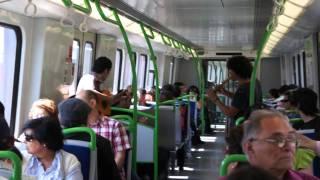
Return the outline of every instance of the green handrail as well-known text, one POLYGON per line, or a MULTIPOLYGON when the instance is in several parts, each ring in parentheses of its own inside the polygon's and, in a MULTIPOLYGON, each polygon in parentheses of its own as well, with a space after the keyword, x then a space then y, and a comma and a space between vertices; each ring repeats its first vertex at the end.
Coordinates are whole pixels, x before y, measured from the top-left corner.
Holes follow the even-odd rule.
MULTIPOLYGON (((133 52, 129 41, 128 36, 123 26, 117 11, 116 9, 111 9, 113 10, 113 14, 116 20, 123 37, 126 45, 129 56, 130 62, 131 62, 132 80, 132 84, 133 102, 133 119, 135 124, 135 128, 137 125, 137 106, 138 102, 137 91, 137 82, 136 67, 135 56, 133 52)), ((135 168, 137 167, 133 167, 134 172, 136 170, 135 168)))
POLYGON ((148 35, 145 30, 144 24, 140 22, 140 26, 145 38, 146 42, 148 46, 151 57, 149 58, 152 60, 154 68, 154 74, 156 85, 155 102, 156 102, 155 106, 154 133, 154 139, 153 137, 154 143, 153 151, 154 165, 154 178, 152 179, 157 180, 158 178, 158 132, 159 108, 159 81, 157 64, 157 60, 151 43, 148 35))
POLYGON ((231 155, 226 156, 226 158, 221 162, 219 174, 222 177, 227 175, 229 163, 230 164, 234 162, 248 162, 248 161, 245 155, 241 154, 235 154, 231 155))
POLYGON ((0 158, 10 159, 13 164, 13 172, 11 178, 10 176, 10 180, 20 180, 22 179, 21 175, 22 177, 21 171, 22 173, 21 161, 19 157, 13 152, 9 151, 0 151, 0 158))
MULTIPOLYGON (((127 113, 133 114, 133 110, 132 109, 128 109, 116 107, 111 107, 111 110, 114 111, 122 112, 127 113)), ((154 115, 149 114, 144 112, 138 111, 137 110, 137 114, 141 116, 147 117, 148 118, 153 119, 155 118, 154 115)))
POLYGON ((88 15, 91 14, 92 10, 89 0, 83 0, 84 4, 85 7, 83 7, 79 5, 73 3, 72 0, 63 0, 61 1, 65 4, 64 5, 70 8, 71 7, 73 7, 78 10, 88 15))
POLYGON ((292 118, 288 120, 290 121, 288 122, 292 123, 303 122, 303 119, 301 118, 292 118))
POLYGON ((89 148, 93 151, 96 150, 96 135, 94 131, 90 128, 86 127, 72 127, 74 128, 69 128, 63 129, 63 132, 64 136, 73 135, 71 134, 80 133, 88 133, 90 136, 89 148))
POLYGON ((131 143, 132 149, 132 163, 131 165, 133 170, 136 171, 137 163, 136 165, 137 143, 137 127, 136 123, 132 118, 131 116, 127 115, 115 115, 110 118, 112 118, 116 119, 120 121, 124 121, 124 122, 128 123, 129 131, 131 133, 132 139, 132 145, 131 143))
POLYGON ((202 65, 201 60, 198 55, 197 53, 193 53, 191 49, 190 48, 190 53, 193 59, 197 62, 197 66, 196 67, 199 80, 200 96, 200 100, 201 98, 202 105, 200 113, 201 125, 201 134, 204 135, 205 131, 205 122, 204 115, 205 117, 204 111, 205 95, 204 78, 203 69, 202 65))
POLYGON ((178 100, 187 99, 192 95, 183 95, 181 96, 171 100, 164 101, 159 103, 159 105, 174 105, 177 99, 178 100))
POLYGON ((238 126, 240 125, 246 120, 245 117, 240 117, 238 118, 237 118, 235 123, 237 127, 238 126))

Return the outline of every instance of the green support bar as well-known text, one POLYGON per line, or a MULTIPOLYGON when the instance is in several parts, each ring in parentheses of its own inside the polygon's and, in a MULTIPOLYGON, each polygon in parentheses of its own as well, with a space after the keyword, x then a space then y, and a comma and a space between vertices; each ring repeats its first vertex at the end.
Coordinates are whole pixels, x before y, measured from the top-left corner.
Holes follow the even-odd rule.
MULTIPOLYGON (((136 64, 133 51, 132 50, 127 34, 122 24, 119 15, 118 17, 118 12, 116 9, 112 9, 113 13, 114 16, 116 20, 120 30, 123 36, 127 49, 129 55, 130 63, 131 61, 132 79, 132 84, 133 102, 133 121, 135 129, 136 132, 137 130, 137 105, 138 101, 137 94, 137 85, 136 64)), ((135 165, 132 169, 135 171, 136 171, 136 167, 135 165)), ((137 147, 132 147, 135 149, 137 149, 137 147)))
POLYGON ((155 108, 154 130, 154 139, 153 137, 154 143, 153 153, 154 163, 154 178, 152 179, 157 180, 158 178, 158 131, 159 105, 159 82, 158 73, 157 62, 156 57, 154 53, 153 48, 148 35, 145 30, 143 23, 140 23, 140 26, 143 33, 148 46, 151 57, 149 58, 152 60, 154 67, 155 78, 156 86, 155 101, 156 103, 154 108, 155 108))
POLYGON ((11 175, 10 180, 20 180, 22 179, 22 175, 21 172, 22 172, 21 161, 19 157, 13 152, 9 151, 0 151, 0 159, 10 159, 13 164, 13 168, 12 177, 11 175))
POLYGON ((195 53, 195 54, 191 52, 191 50, 190 49, 190 53, 195 61, 197 62, 197 74, 199 79, 200 96, 202 104, 200 113, 201 125, 201 134, 204 135, 205 133, 205 121, 204 116, 205 116, 204 112, 205 96, 204 78, 202 64, 200 59, 198 55, 198 54, 195 53))
POLYGON ((91 14, 92 10, 89 0, 83 0, 83 3, 85 7, 75 4, 70 0, 62 0, 62 1, 66 7, 70 8, 71 7, 72 7, 88 15, 91 14))
POLYGON ((235 125, 238 126, 240 125, 245 121, 245 117, 240 117, 236 119, 235 125))
POLYGON ((73 128, 69 128, 63 129, 63 132, 64 136, 65 136, 77 133, 82 132, 89 134, 90 136, 89 148, 92 150, 96 150, 96 134, 91 128, 85 127, 75 127, 73 128))
POLYGON ((228 171, 228 168, 229 164, 233 163, 234 162, 248 162, 248 161, 245 155, 241 154, 232 154, 234 155, 229 155, 221 162, 220 169, 219 173, 220 177, 226 176, 228 171))

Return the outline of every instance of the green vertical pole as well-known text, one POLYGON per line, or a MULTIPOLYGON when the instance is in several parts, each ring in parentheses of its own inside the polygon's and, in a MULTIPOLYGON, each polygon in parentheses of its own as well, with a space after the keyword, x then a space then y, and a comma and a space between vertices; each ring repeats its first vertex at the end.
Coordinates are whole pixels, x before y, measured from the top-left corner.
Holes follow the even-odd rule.
MULTIPOLYGON (((116 20, 124 39, 127 49, 130 59, 131 64, 132 76, 132 86, 133 100, 134 98, 133 105, 133 120, 134 126, 133 124, 134 130, 133 128, 134 134, 137 134, 137 102, 138 104, 137 97, 137 85, 136 68, 136 64, 133 52, 126 32, 124 28, 118 15, 118 13, 116 9, 111 9, 113 10, 113 14, 116 20)), ((133 161, 132 168, 135 172, 136 170, 136 163, 137 141, 137 137, 135 137, 134 139, 133 137, 132 153, 133 151, 132 160, 133 161)))
POLYGON ((258 48, 257 55, 256 59, 255 60, 253 70, 251 76, 250 84, 250 88, 249 105, 250 107, 254 105, 255 101, 255 91, 256 77, 257 69, 260 63, 262 52, 265 46, 265 45, 269 38, 272 32, 272 30, 266 30, 264 34, 261 42, 258 48))
POLYGON ((151 56, 150 59, 152 60, 154 67, 155 78, 156 84, 156 91, 155 98, 156 102, 155 109, 154 130, 154 135, 153 139, 154 143, 153 151, 154 165, 154 180, 157 180, 158 178, 158 127, 159 109, 159 84, 158 71, 156 57, 154 53, 152 45, 150 41, 149 37, 146 32, 143 24, 140 21, 140 26, 146 40, 149 50, 151 56))
POLYGON ((202 65, 201 60, 196 53, 195 56, 192 52, 191 54, 193 58, 196 62, 196 67, 198 73, 200 93, 200 97, 201 99, 202 105, 200 113, 201 124, 201 134, 204 135, 205 131, 205 122, 204 115, 205 117, 204 111, 205 95, 204 78, 202 65))

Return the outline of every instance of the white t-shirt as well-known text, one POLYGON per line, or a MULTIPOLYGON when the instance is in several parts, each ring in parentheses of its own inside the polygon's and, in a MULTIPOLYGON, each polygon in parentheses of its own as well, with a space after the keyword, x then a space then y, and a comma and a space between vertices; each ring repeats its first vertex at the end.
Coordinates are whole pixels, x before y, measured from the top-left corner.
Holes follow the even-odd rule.
MULTIPOLYGON (((82 76, 77 87, 76 94, 77 94, 82 90, 95 90, 94 79, 94 75, 90 74, 86 74, 82 76)), ((100 85, 100 89, 102 90, 104 89, 103 84, 102 82, 100 85)))

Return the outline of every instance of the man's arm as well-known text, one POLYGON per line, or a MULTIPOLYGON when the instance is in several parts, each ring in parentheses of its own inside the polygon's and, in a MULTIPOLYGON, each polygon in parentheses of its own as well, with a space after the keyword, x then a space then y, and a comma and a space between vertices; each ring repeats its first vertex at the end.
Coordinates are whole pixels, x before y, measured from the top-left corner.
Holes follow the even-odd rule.
POLYGON ((118 169, 122 169, 124 165, 125 162, 126 152, 125 150, 117 152, 115 154, 115 161, 117 165, 118 169))
POLYGON ((207 95, 210 100, 215 104, 219 107, 218 108, 227 116, 230 117, 234 117, 239 111, 239 109, 232 106, 228 106, 221 102, 216 93, 217 92, 212 89, 210 89, 207 91, 207 95))

